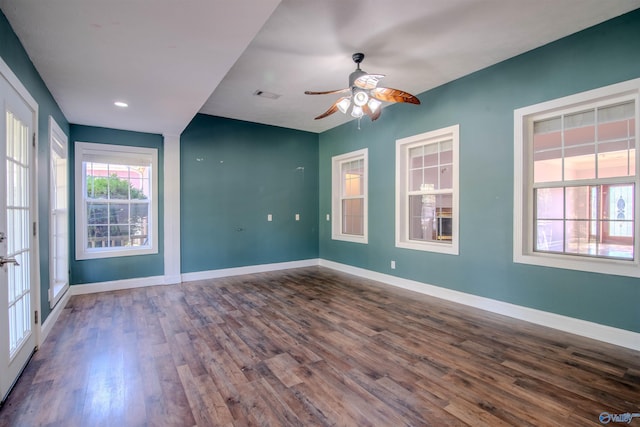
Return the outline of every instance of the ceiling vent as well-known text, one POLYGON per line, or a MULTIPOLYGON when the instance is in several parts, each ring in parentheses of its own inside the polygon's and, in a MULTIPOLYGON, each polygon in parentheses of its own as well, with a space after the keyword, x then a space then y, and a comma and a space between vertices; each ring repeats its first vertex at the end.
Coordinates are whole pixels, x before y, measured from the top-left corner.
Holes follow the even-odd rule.
POLYGON ((255 96, 264 97, 262 98, 274 99, 272 100, 278 99, 281 95, 270 92, 260 90, 256 90, 254 93, 255 96))

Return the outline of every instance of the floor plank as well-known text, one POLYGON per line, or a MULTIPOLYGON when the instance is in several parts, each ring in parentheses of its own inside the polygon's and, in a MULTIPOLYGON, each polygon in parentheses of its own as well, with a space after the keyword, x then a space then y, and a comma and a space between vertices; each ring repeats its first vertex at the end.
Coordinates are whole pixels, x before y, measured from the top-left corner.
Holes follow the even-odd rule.
POLYGON ((71 297, 46 341, 36 353, 0 412, 0 426, 405 426, 438 425, 597 426, 599 413, 637 412, 640 401, 640 353, 373 282, 320 267, 298 269, 71 297))

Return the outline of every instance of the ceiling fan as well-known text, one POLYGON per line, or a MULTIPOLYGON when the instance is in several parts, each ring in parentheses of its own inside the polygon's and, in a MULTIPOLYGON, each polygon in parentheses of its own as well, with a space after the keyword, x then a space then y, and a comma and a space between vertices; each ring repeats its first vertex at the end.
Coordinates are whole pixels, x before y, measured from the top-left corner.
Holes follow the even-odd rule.
POLYGON ((381 111, 381 106, 382 102, 402 102, 414 104, 420 104, 420 100, 412 94, 396 89, 382 87, 378 87, 378 82, 385 76, 381 74, 371 74, 367 73, 360 68, 360 64, 363 60, 365 55, 362 53, 354 53, 352 56, 353 61, 357 64, 356 70, 349 75, 349 87, 337 90, 316 92, 314 91, 304 91, 308 95, 322 95, 329 94, 350 93, 349 95, 340 98, 326 111, 314 119, 316 120, 324 118, 334 113, 338 110, 345 114, 350 113, 351 116, 360 119, 365 113, 373 121, 379 118, 381 111))

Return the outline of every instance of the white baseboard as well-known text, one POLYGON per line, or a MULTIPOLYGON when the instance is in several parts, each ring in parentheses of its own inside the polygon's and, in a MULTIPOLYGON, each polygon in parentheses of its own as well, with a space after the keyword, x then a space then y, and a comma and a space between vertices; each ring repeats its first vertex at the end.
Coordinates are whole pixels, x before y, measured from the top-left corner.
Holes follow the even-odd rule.
POLYGON ((47 317, 45 321, 41 324, 39 336, 39 341, 38 345, 42 345, 45 340, 51 331, 54 325, 65 307, 71 296, 70 286, 59 300, 47 317))
POLYGON ((223 269, 204 271, 199 272, 185 273, 181 275, 183 281, 192 281, 203 280, 249 274, 299 268, 319 265, 319 259, 309 259, 305 260, 257 265, 223 269))
POLYGON ((481 309, 521 320, 589 338, 640 351, 640 333, 612 327, 592 322, 526 307, 461 292, 419 282, 331 261, 322 259, 318 265, 416 292, 481 309))
MULTIPOLYGON (((635 332, 522 306, 415 281, 322 259, 309 259, 297 261, 259 265, 186 273, 176 276, 158 276, 70 286, 70 290, 56 307, 63 307, 70 296, 91 293, 177 283, 184 281, 194 281, 313 266, 321 266, 377 281, 389 285, 409 290, 518 319, 585 337, 640 351, 640 333, 635 332)), ((40 343, 44 341, 59 313, 55 314, 55 308, 42 326, 40 343)))
POLYGON ((136 288, 159 285, 165 285, 165 276, 154 276, 150 277, 119 280, 93 283, 89 284, 85 284, 71 285, 70 288, 72 296, 77 295, 87 294, 110 291, 136 288))
POLYGON ((182 276, 179 274, 176 274, 172 275, 165 275, 164 278, 164 284, 168 285, 173 284, 178 284, 182 282, 182 276))

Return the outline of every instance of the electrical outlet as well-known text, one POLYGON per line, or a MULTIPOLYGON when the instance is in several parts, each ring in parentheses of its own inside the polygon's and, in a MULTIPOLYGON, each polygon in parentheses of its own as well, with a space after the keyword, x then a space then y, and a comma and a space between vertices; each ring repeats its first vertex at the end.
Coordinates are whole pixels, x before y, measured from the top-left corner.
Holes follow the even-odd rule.
POLYGON ((396 267, 396 262, 397 261, 393 260, 391 262, 391 269, 395 269, 396 267))

